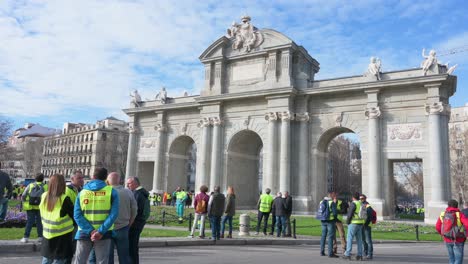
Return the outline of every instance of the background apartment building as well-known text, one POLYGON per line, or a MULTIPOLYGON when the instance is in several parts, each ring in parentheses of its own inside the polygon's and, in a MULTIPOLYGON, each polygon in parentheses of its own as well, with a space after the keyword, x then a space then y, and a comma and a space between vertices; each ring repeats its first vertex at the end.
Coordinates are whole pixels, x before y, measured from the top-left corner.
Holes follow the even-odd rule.
POLYGON ((457 199, 461 202, 467 202, 468 196, 468 103, 461 107, 451 108, 451 116, 449 125, 450 145, 450 161, 451 181, 453 197, 457 199))
POLYGON ((117 171, 123 176, 125 172, 128 142, 128 124, 124 121, 111 117, 98 121, 94 125, 78 123, 64 123, 62 134, 46 138, 44 144, 44 158, 42 164, 42 172, 47 176, 57 173, 64 174, 67 178, 76 170, 81 170, 85 176, 91 175, 96 167, 104 167, 109 171, 117 171))
POLYGON ((26 123, 23 127, 15 130, 9 138, 5 148, 0 151, 0 161, 2 164, 2 170, 8 174, 13 178, 29 178, 34 177, 35 174, 41 171, 43 147, 44 138, 60 133, 60 131, 52 128, 44 127, 38 124, 26 123))

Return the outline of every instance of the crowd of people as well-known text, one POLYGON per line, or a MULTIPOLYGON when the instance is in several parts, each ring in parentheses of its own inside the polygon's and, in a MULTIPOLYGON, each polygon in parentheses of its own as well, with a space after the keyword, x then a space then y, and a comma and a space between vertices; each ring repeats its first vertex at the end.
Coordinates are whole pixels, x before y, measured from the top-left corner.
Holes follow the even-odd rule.
MULTIPOLYGON (((104 168, 97 168, 93 173, 91 181, 84 183, 84 177, 81 171, 75 171, 71 178, 70 184, 66 185, 65 177, 59 173, 50 176, 48 183, 44 184, 44 175, 40 173, 36 175, 35 182, 28 185, 22 194, 22 209, 27 213, 27 221, 23 237, 20 241, 27 244, 34 224, 37 230, 38 241, 41 245, 42 263, 77 263, 114 263, 114 249, 116 249, 120 263, 139 263, 139 239, 150 213, 149 193, 141 186, 138 177, 129 177, 126 181, 127 188, 121 185, 121 179, 119 174, 115 172, 110 173, 104 168)), ((12 190, 5 182, 8 192, 7 196, 11 194, 12 190)), ((3 184, 4 175, 0 174, 0 184, 3 184)), ((5 196, 0 192, 1 197, 5 196)))
MULTIPOLYGON (((70 184, 66 185, 64 176, 60 174, 51 175, 48 183, 44 184, 44 175, 39 173, 35 176, 35 181, 16 194, 22 201, 22 209, 27 213, 27 220, 22 242, 27 243, 34 225, 36 226, 38 239, 41 244, 42 263, 114 263, 114 250, 116 249, 120 263, 139 263, 139 242, 141 233, 151 212, 150 205, 175 205, 179 221, 183 221, 184 208, 191 205, 195 211, 195 217, 189 237, 193 239, 197 226, 199 230, 199 238, 205 238, 205 224, 207 217, 210 222, 212 240, 219 240, 223 238, 232 238, 233 226, 233 218, 236 213, 236 195, 233 187, 229 186, 225 196, 217 185, 210 194, 207 185, 202 185, 196 195, 179 187, 172 193, 166 192, 162 194, 150 193, 141 186, 138 177, 129 177, 124 188, 119 174, 115 172, 108 173, 105 168, 97 168, 94 172, 91 180, 85 184, 83 174, 79 171, 75 171, 71 178, 70 184), (225 236, 226 224, 228 228, 225 236)), ((377 214, 362 193, 353 193, 351 202, 340 199, 337 193, 331 192, 318 204, 316 216, 321 222, 320 255, 339 259, 336 230, 338 230, 343 259, 351 261, 353 240, 356 240, 357 252, 353 259, 360 261, 373 259, 372 227, 377 222, 377 214), (347 225, 347 234, 344 227, 345 220, 347 225), (328 250, 324 252, 327 244, 328 250)), ((270 189, 266 188, 264 193, 261 193, 257 203, 257 222, 255 235, 258 235, 263 222, 263 235, 275 235, 275 228, 277 237, 291 237, 291 223, 290 219, 293 209, 293 200, 287 191, 283 193, 278 192, 274 198, 270 189), (272 220, 270 227, 268 223, 270 215, 272 220)), ((462 263, 468 223, 468 203, 464 204, 465 209, 459 210, 457 200, 450 200, 446 209, 440 214, 435 227, 438 233, 443 237, 449 256, 449 263, 462 263)), ((0 221, 4 221, 9 198, 12 198, 16 187, 12 185, 8 175, 0 171, 0 221)))

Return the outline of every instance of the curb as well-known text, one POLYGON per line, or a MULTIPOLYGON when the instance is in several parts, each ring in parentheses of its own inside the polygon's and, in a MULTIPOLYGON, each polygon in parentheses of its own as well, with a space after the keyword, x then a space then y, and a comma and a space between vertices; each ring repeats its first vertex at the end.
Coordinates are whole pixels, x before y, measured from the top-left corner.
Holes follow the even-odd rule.
MULTIPOLYGON (((181 239, 147 239, 143 238, 140 242, 139 247, 144 248, 173 247, 196 246, 255 246, 266 245, 281 246, 292 245, 290 246, 299 245, 320 245, 320 239, 307 239, 303 238, 295 239, 267 239, 243 238, 225 239, 214 241, 210 239, 189 239, 185 238, 181 239)), ((37 252, 41 250, 41 246, 39 242, 24 243, 13 241, 0 241, 0 254, 5 253, 24 253, 37 252)), ((405 243, 411 244, 414 243, 440 243, 435 241, 407 241, 385 240, 375 240, 372 244, 405 243)))

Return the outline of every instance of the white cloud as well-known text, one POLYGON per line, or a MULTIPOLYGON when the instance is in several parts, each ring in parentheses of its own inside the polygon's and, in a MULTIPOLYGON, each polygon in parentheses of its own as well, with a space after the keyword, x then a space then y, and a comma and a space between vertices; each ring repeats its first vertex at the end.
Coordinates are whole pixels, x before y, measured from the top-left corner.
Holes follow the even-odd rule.
MULTIPOLYGON (((186 89, 192 94, 198 94, 203 85, 203 69, 197 58, 211 43, 223 35, 228 26, 246 12, 253 17, 253 24, 260 28, 272 28, 284 33, 303 46, 322 64, 319 79, 359 74, 365 71, 370 55, 382 58, 384 69, 395 69, 419 64, 419 50, 409 47, 394 46, 382 23, 389 17, 405 10, 401 15, 406 20, 421 10, 430 15, 434 15, 434 5, 428 4, 419 7, 403 2, 395 7, 376 1, 345 2, 341 1, 313 1, 305 3, 301 1, 256 2, 248 1, 238 1, 234 3, 214 1, 184 1, 180 2, 144 0, 140 1, 117 1, 113 0, 87 1, 58 0, 52 1, 11 1, 0 1, 0 101, 2 105, 0 113, 12 116, 49 116, 58 115, 70 109, 101 109, 109 114, 121 114, 120 109, 128 105, 130 90, 138 88, 144 98, 153 98, 161 86, 167 86, 170 96, 180 95, 186 89)), ((408 32, 408 39, 417 29, 408 26, 401 33, 408 32)), ((451 40, 447 47, 456 42, 468 42, 464 38, 451 40)))

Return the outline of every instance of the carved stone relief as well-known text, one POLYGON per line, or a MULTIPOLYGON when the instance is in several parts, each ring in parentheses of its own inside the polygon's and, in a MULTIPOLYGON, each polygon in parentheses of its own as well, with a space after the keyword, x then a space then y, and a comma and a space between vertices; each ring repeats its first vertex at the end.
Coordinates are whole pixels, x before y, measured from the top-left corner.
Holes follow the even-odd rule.
POLYGON ((388 141, 399 141, 418 140, 422 140, 422 124, 420 123, 409 123, 405 124, 398 124, 388 125, 387 128, 388 141))

